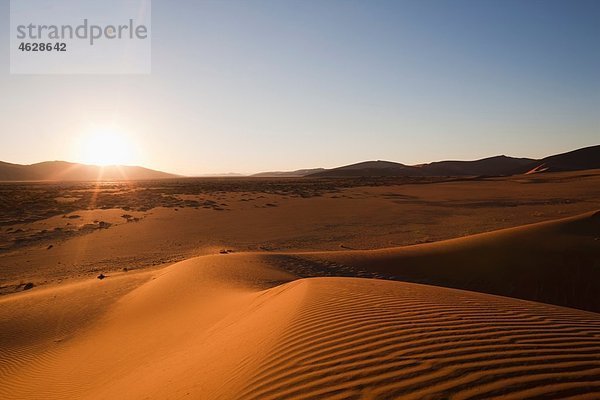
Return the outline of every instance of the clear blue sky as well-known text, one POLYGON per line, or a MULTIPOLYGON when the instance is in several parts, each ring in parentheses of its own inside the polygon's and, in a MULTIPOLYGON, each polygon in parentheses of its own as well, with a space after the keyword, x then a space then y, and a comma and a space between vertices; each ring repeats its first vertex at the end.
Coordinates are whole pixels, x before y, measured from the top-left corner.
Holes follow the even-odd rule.
POLYGON ((314 167, 331 167, 371 159, 386 159, 410 164, 445 159, 474 159, 498 154, 538 157, 600 143, 600 1, 471 0, 467 1, 354 1, 350 0, 194 1, 153 0, 152 7, 152 74, 147 76, 9 75, 8 45, 9 0, 0 0, 0 155, 0 160, 27 164, 50 159, 80 160, 75 139, 94 126, 117 126, 139 150, 130 162, 182 174, 214 173, 234 171, 244 173, 314 167))

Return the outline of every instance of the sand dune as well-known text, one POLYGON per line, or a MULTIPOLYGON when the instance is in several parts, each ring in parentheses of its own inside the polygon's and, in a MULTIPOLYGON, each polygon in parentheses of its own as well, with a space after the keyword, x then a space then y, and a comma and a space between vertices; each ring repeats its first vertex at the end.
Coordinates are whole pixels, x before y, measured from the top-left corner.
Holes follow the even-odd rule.
POLYGON ((600 165, 600 145, 593 146, 587 147, 568 152, 546 157, 529 165, 528 173, 543 172, 570 171, 598 168, 600 165))
POLYGON ((507 398, 558 398, 587 393, 600 393, 600 317, 594 314, 487 295, 413 284, 351 278, 317 278, 300 281, 304 291, 304 299, 291 324, 241 393, 240 398, 255 399, 372 398, 430 398, 487 399, 503 396, 507 398))
POLYGON ((276 255, 252 253, 198 257, 154 271, 112 276, 104 280, 88 281, 7 296, 0 299, 0 399, 200 398, 205 399, 366 398, 491 398, 505 394, 517 398, 559 398, 600 393, 600 315, 592 313, 495 296, 409 283, 355 278, 322 278, 300 279, 280 269, 282 258, 276 255))
POLYGON ((275 270, 252 258, 206 257, 179 263, 148 276, 123 277, 119 281, 110 279, 6 297, 1 300, 0 375, 0 399, 41 398, 48 399, 71 398, 159 398, 182 397, 189 391, 197 394, 226 393, 231 389, 226 377, 236 378, 233 369, 241 362, 251 360, 257 344, 262 342, 269 349, 268 339, 279 337, 278 324, 283 325, 288 317, 280 312, 292 310, 294 301, 279 295, 282 289, 278 288, 265 292, 260 289, 294 278, 288 274, 275 270), (133 279, 146 282, 130 292, 133 279), (52 315, 43 317, 50 310, 54 311, 52 315))
POLYGON ((446 286, 508 296, 600 312, 600 220, 600 211, 568 218, 507 229, 438 242, 380 250, 328 252, 306 254, 302 258, 323 263, 336 268, 355 268, 396 279, 446 286))

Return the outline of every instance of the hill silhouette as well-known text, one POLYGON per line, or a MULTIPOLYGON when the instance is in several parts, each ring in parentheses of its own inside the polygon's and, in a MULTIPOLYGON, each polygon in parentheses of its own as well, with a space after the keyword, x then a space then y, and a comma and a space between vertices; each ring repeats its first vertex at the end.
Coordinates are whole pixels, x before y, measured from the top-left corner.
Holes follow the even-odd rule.
POLYGON ((388 161, 367 161, 326 170, 314 173, 307 176, 324 178, 335 177, 371 177, 404 176, 412 177, 427 176, 508 176, 517 174, 545 172, 571 171, 600 168, 600 145, 596 145, 539 159, 509 157, 505 155, 496 156, 470 161, 462 161, 454 160, 434 162, 417 165, 407 165, 400 163, 388 161))
POLYGON ((13 164, 4 162, 0 162, 0 181, 80 181, 103 180, 135 180, 175 178, 178 176, 137 166, 100 166, 66 162, 64 161, 49 161, 28 165, 13 164))

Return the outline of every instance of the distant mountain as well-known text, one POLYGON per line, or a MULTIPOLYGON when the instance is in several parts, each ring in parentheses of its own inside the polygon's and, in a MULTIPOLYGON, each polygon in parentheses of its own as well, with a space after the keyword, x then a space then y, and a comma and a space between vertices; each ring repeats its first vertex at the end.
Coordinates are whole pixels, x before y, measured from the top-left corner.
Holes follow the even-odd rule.
POLYGON ((411 168, 401 163, 386 161, 378 160, 376 161, 368 161, 335 168, 335 170, 345 171, 356 170, 366 170, 364 169, 373 170, 381 170, 396 169, 400 169, 411 168))
MULTIPOLYGON (((288 171, 265 172, 252 175, 252 177, 312 177, 317 178, 340 177, 383 177, 406 176, 412 177, 441 176, 506 176, 518 174, 583 170, 590 169, 600 169, 600 145, 596 145, 539 159, 517 158, 502 155, 471 161, 442 161, 412 166, 390 161, 367 161, 331 169, 317 168, 288 171)), ((176 178, 180 176, 136 166, 108 166, 104 167, 59 161, 50 161, 29 165, 23 165, 0 162, 0 181, 79 181, 102 180, 135 180, 176 178)), ((231 173, 212 176, 243 176, 243 175, 231 173)))
POLYGON ((600 145, 596 145, 556 155, 550 156, 534 162, 521 172, 529 173, 549 172, 572 171, 590 169, 596 169, 600 168, 600 145))
POLYGON ((515 158, 502 155, 471 161, 448 161, 434 162, 421 166, 427 176, 477 176, 488 175, 486 176, 510 175, 518 173, 524 168, 531 165, 534 160, 527 158, 515 158))
POLYGON ((323 171, 309 175, 311 177, 357 177, 380 176, 423 176, 423 171, 416 167, 408 166, 400 163, 378 160, 376 161, 367 161, 340 167, 323 171))
POLYGON ((502 155, 471 161, 442 161, 412 166, 388 161, 368 161, 326 170, 307 175, 311 177, 360 177, 415 176, 505 176, 528 173, 566 171, 593 169, 600 168, 600 144, 565 153, 551 156, 539 160, 527 158, 516 158, 502 155))
POLYGON ((105 166, 105 167, 66 162, 62 161, 51 161, 28 165, 23 165, 0 162, 0 181, 80 181, 103 180, 135 180, 175 178, 179 176, 136 166, 105 166))
POLYGON ((323 168, 314 168, 310 169, 304 169, 292 171, 280 171, 264 172, 251 175, 253 177, 302 177, 310 175, 318 172, 327 171, 323 168))
POLYGON ((436 162, 411 166, 393 162, 385 161, 369 161, 327 170, 316 174, 312 174, 311 177, 345 177, 378 176, 409 176, 413 177, 424 176, 455 176, 510 175, 519 172, 520 169, 530 165, 535 160, 523 158, 515 158, 504 156, 497 156, 473 161, 446 161, 436 162))

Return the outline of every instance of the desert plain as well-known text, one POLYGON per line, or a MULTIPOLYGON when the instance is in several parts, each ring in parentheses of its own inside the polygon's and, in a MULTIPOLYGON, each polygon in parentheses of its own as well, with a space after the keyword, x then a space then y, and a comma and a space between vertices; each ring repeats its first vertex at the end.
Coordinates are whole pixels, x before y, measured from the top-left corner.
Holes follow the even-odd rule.
POLYGON ((0 398, 7 399, 399 399, 530 399, 599 398, 600 390, 600 169, 497 177, 261 178, 202 178, 101 182, 9 182, 0 184, 0 398))

